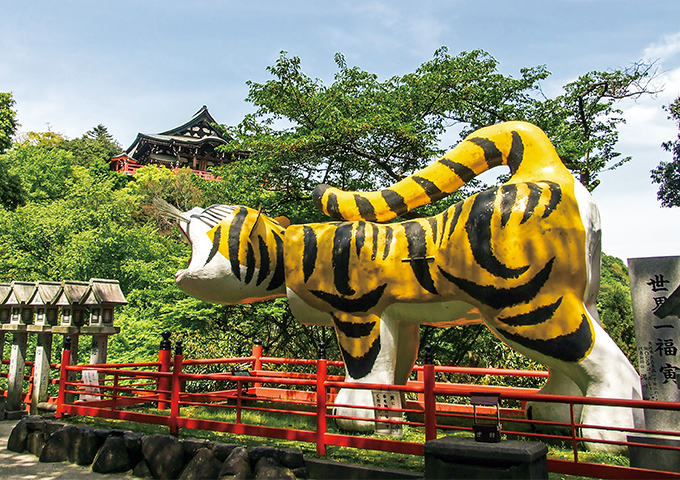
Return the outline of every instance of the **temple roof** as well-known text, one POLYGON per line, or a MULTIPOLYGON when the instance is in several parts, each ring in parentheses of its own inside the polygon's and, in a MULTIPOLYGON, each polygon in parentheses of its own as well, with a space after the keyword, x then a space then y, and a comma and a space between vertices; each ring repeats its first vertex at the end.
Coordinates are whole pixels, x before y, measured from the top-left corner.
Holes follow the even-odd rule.
POLYGON ((133 143, 126 151, 127 156, 136 160, 145 160, 150 153, 150 146, 154 145, 171 149, 189 150, 194 155, 213 157, 221 157, 214 152, 215 147, 226 144, 231 140, 212 126, 217 123, 208 110, 207 106, 204 106, 186 122, 169 130, 156 134, 147 134, 139 133, 133 143))

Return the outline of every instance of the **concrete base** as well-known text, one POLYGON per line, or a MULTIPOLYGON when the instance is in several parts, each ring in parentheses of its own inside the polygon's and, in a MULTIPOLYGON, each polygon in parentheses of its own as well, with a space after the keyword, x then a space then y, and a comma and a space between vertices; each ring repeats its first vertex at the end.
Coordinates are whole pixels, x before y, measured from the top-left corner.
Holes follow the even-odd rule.
POLYGON ((23 418, 23 417, 28 415, 28 411, 24 410, 6 411, 4 412, 5 414, 5 419, 10 420, 17 420, 23 418))
POLYGON ((349 464, 319 459, 304 459, 308 470, 309 478, 322 479, 353 480, 419 480, 423 478, 421 474, 400 470, 380 468, 349 464))
POLYGON ((680 447, 680 437, 671 437, 655 435, 650 435, 636 434, 627 436, 629 442, 641 443, 650 445, 650 447, 632 446, 628 447, 631 467, 674 472, 680 473, 680 451, 654 448, 654 446, 667 446, 680 447))
POLYGON ((444 479, 548 479, 547 458, 547 448, 544 444, 536 442, 504 441, 497 443, 481 443, 469 438, 457 437, 446 437, 428 442, 424 445, 425 459, 425 476, 426 480, 444 479))

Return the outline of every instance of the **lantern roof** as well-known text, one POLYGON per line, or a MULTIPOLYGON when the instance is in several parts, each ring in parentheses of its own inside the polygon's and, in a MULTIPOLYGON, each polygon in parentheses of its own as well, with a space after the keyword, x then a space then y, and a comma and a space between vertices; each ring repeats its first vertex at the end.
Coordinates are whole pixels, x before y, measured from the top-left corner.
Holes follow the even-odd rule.
POLYGON ((25 305, 30 303, 34 296, 37 290, 37 286, 36 282, 14 281, 11 284, 11 292, 5 302, 6 304, 13 305, 25 305))
POLYGON ((63 280, 62 285, 63 289, 54 304, 60 306, 66 306, 76 304, 81 305, 83 300, 86 296, 90 288, 89 282, 67 280, 63 280))
POLYGON ((12 288, 11 284, 7 283, 0 283, 0 304, 4 304, 10 295, 12 291, 12 288))
POLYGON ((31 302, 32 305, 54 305, 62 291, 62 282, 44 281, 39 281, 37 285, 37 291, 31 302))
POLYGON ((128 304, 127 302, 117 280, 105 279, 93 279, 89 280, 91 288, 86 299, 83 303, 88 304, 97 304, 120 305, 128 304))

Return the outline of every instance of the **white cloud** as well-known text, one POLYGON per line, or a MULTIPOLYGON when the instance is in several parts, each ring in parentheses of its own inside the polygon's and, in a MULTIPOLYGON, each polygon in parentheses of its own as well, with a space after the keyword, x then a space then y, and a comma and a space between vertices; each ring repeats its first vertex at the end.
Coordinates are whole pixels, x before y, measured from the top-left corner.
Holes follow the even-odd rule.
POLYGON ((673 34, 665 35, 660 42, 649 45, 644 51, 644 57, 653 61, 658 59, 662 62, 671 58, 680 52, 680 32, 673 34))

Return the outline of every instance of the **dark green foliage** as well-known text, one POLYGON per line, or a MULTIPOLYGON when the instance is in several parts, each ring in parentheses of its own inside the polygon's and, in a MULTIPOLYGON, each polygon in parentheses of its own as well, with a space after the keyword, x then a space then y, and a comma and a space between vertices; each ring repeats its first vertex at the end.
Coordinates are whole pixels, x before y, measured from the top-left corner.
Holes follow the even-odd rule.
POLYGON ((600 290, 597 299, 597 306, 602 326, 627 356, 633 365, 637 366, 637 349, 635 339, 635 329, 632 309, 630 285, 627 268, 621 259, 603 254, 602 259, 602 268, 600 290))
MULTIPOLYGON (((664 207, 680 206, 680 133, 676 140, 664 142, 661 147, 666 151, 672 153, 672 160, 669 162, 663 161, 651 172, 652 182, 660 185, 657 195, 658 199, 664 207)), ((669 119, 675 121, 680 128, 680 97, 677 97, 670 105, 664 108, 669 112, 669 119)))
POLYGON ((0 92, 0 155, 11 146, 12 141, 12 137, 16 131, 17 127, 16 118, 16 112, 12 107, 16 104, 11 93, 0 92))

